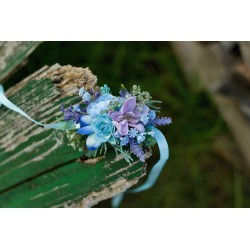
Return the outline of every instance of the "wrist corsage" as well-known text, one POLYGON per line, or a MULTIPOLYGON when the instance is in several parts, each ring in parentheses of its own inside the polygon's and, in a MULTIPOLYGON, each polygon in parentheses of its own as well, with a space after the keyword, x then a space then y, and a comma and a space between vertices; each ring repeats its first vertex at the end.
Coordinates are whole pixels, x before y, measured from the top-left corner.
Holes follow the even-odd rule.
POLYGON ((172 118, 164 117, 161 118, 156 115, 160 109, 154 105, 161 102, 153 100, 149 93, 141 90, 140 86, 134 85, 130 92, 122 85, 118 96, 114 96, 111 92, 109 87, 106 84, 100 88, 100 92, 85 91, 83 86, 79 91, 79 97, 81 100, 79 104, 65 108, 62 106, 61 110, 64 114, 64 119, 67 123, 66 128, 72 128, 65 131, 70 143, 74 148, 79 150, 89 157, 94 157, 98 154, 105 153, 108 145, 114 148, 116 152, 122 153, 127 162, 132 163, 131 153, 140 159, 140 161, 145 162, 145 153, 156 144, 154 127, 170 124, 172 118))

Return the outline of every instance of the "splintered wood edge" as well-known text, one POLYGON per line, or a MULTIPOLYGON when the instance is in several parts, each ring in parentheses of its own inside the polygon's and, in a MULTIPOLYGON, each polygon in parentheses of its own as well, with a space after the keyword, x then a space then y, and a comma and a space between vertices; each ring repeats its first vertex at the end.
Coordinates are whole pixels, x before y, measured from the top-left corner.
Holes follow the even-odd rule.
MULTIPOLYGON (((133 186, 137 184, 140 178, 138 178, 131 180, 126 180, 125 178, 121 178, 114 182, 108 187, 104 187, 104 188, 97 192, 94 191, 84 198, 83 199, 79 199, 79 201, 70 203, 70 201, 63 204, 64 209, 65 208, 88 208, 98 204, 99 202, 113 197, 120 193, 124 192, 133 186)), ((142 168, 146 169, 146 165, 142 168)), ((141 177, 145 176, 145 174, 144 173, 141 177)))
POLYGON ((18 90, 22 88, 29 82, 33 80, 39 80, 45 78, 51 79, 55 85, 57 90, 61 93, 61 97, 69 96, 77 94, 80 88, 83 87, 87 90, 91 89, 98 90, 97 81, 97 76, 93 75, 93 74, 89 68, 74 67, 70 65, 62 66, 58 64, 55 64, 51 66, 45 66, 35 72, 31 75, 27 77, 17 84, 6 91, 6 96, 15 94, 18 90))

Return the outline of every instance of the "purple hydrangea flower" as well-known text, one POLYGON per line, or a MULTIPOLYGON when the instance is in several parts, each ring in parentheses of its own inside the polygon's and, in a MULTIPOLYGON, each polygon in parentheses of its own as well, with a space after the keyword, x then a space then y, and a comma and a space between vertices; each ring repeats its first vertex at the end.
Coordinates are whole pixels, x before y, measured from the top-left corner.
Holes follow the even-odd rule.
POLYGON ((137 138, 137 142, 140 144, 141 143, 145 140, 145 137, 143 133, 139 134, 138 134, 136 138, 137 138))
POLYGON ((143 113, 137 109, 136 104, 136 98, 137 97, 133 96, 127 99, 124 103, 119 111, 110 112, 110 117, 112 118, 113 122, 119 133, 123 136, 127 135, 129 131, 129 126, 137 129, 140 133, 144 132, 144 127, 142 124, 138 123, 140 118, 142 114, 143 113))
POLYGON ((131 138, 135 138, 137 136, 138 132, 138 130, 134 128, 131 128, 128 133, 129 137, 131 138))
POLYGON ((120 144, 121 146, 125 146, 129 143, 129 139, 128 136, 124 136, 126 137, 120 137, 120 144))
POLYGON ((141 122, 145 125, 148 123, 149 119, 150 118, 146 115, 148 114, 143 114, 140 119, 141 122))

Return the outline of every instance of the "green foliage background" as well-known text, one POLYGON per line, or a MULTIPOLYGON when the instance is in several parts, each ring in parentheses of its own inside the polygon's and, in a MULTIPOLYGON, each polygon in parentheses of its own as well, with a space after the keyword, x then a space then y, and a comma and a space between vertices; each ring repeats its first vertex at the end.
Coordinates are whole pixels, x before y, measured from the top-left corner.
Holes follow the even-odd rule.
MULTIPOLYGON (((226 126, 209 96, 197 87, 198 81, 190 83, 185 79, 169 43, 165 42, 45 42, 30 56, 29 63, 11 78, 7 84, 9 86, 19 81, 44 65, 51 65, 58 62, 62 65, 70 64, 74 66, 89 67, 98 78, 99 85, 107 84, 111 86, 114 94, 118 92, 121 82, 129 88, 134 84, 140 84, 142 88, 149 91, 154 99, 163 100, 161 116, 171 116, 174 123, 162 129, 169 143, 170 149, 170 158, 163 172, 156 185, 150 190, 138 194, 126 195, 121 207, 250 207, 250 188, 248 175, 239 170, 240 164, 229 157, 233 152, 237 152, 236 147, 226 126)), ((155 147, 153 156, 148 162, 148 170, 159 158, 157 147, 155 147)), ((110 200, 99 203, 98 207, 110 207, 110 200)))

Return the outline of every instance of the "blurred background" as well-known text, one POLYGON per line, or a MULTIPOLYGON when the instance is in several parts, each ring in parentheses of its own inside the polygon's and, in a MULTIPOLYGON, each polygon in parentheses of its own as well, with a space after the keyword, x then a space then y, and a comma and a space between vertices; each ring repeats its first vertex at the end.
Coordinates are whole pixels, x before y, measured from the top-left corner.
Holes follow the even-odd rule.
MULTIPOLYGON (((147 90, 151 93, 154 99, 162 100, 161 116, 170 116, 174 122, 170 125, 162 128, 170 146, 170 158, 155 186, 149 190, 138 194, 126 195, 121 207, 250 207, 250 162, 248 154, 249 133, 249 83, 250 75, 248 69, 248 43, 224 42, 201 43, 196 42, 56 42, 44 42, 30 55, 28 64, 23 67, 7 81, 6 86, 10 86, 14 83, 18 82, 43 66, 58 63, 62 65, 70 64, 74 66, 89 67, 98 78, 98 85, 107 84, 111 86, 114 93, 118 91, 121 83, 125 84, 129 88, 134 84, 141 85, 142 89, 147 90)), ((148 169, 150 169, 158 159, 159 154, 156 146, 153 155, 148 162, 148 169)), ((98 203, 97 207, 110 207, 110 200, 98 203)))

